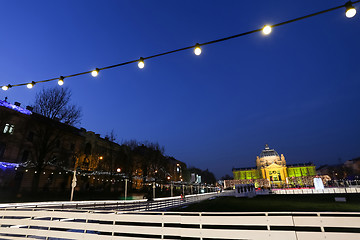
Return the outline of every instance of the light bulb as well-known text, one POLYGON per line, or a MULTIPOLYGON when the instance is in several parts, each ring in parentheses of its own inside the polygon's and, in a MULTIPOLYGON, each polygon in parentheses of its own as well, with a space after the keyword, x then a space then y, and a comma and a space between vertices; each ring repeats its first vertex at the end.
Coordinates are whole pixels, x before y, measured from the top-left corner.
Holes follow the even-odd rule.
POLYGON ((91 72, 91 75, 94 77, 98 76, 99 72, 99 69, 97 68, 91 72))
POLYGON ((202 51, 199 44, 197 43, 195 46, 195 47, 194 51, 195 55, 200 55, 202 51))
POLYGON ((61 76, 58 81, 58 85, 62 86, 64 83, 64 79, 63 81, 64 78, 65 77, 61 76))
POLYGON ((347 18, 351 18, 355 16, 356 14, 356 9, 352 6, 348 7, 347 6, 346 12, 345 14, 347 18))
POLYGON ((267 35, 271 33, 272 29, 273 28, 269 25, 265 25, 262 30, 263 34, 267 35))
POLYGON ((34 88, 33 87, 35 83, 33 81, 32 83, 28 83, 27 86, 28 89, 34 88))
POLYGON ((143 69, 145 65, 143 58, 139 58, 141 59, 138 61, 138 67, 141 69, 143 69))
POLYGON ((7 89, 8 91, 8 86, 2 86, 2 90, 6 91, 7 89))

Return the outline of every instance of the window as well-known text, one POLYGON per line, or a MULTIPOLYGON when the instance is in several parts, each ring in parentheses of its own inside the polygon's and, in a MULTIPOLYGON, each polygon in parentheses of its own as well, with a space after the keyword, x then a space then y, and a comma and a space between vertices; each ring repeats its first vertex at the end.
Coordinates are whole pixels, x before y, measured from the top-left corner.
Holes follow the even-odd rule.
POLYGON ((12 135, 14 131, 14 125, 7 123, 4 128, 3 133, 7 134, 5 133, 7 133, 12 135))

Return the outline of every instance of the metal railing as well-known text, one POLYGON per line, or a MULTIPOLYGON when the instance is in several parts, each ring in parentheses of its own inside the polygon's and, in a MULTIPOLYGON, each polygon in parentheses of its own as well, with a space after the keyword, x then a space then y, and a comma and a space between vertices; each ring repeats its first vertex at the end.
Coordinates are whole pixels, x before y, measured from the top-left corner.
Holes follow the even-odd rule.
POLYGON ((292 240, 337 239, 356 240, 360 239, 360 213, 330 212, 263 212, 255 213, 251 212, 239 213, 205 213, 193 212, 189 213, 181 212, 126 212, 90 210, 25 208, 7 209, 0 209, 0 238, 5 240, 30 238, 54 240, 85 239, 89 240, 96 239, 110 239, 114 240, 121 239, 133 240, 150 239, 241 239, 264 240, 292 240))
POLYGON ((0 204, 0 208, 40 208, 63 209, 97 209, 106 210, 129 211, 145 211, 164 210, 170 208, 177 207, 204 200, 221 195, 213 191, 212 193, 208 193, 191 195, 187 195, 183 198, 180 196, 164 198, 156 198, 151 201, 145 200, 147 199, 141 200, 113 201, 86 201, 46 202, 23 203, 0 204))
POLYGON ((356 193, 360 193, 360 188, 353 188, 343 187, 341 188, 335 187, 333 188, 326 188, 318 190, 314 189, 305 189, 307 188, 301 189, 272 189, 272 193, 275 194, 339 194, 356 193))

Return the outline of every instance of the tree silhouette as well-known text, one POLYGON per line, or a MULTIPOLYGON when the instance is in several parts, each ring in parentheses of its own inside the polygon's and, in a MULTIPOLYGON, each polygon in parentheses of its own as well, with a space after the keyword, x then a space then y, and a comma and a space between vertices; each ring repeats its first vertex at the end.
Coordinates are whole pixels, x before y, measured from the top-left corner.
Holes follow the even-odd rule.
POLYGON ((72 94, 69 88, 59 87, 53 87, 55 88, 43 89, 38 93, 37 93, 35 97, 35 102, 33 108, 34 112, 51 119, 55 119, 59 121, 73 126, 79 124, 81 119, 81 109, 78 107, 70 103, 71 98, 72 94))
POLYGON ((36 192, 39 184, 40 174, 47 165, 64 166, 72 155, 76 156, 75 149, 71 149, 72 153, 65 154, 61 146, 63 140, 72 136, 77 129, 73 128, 72 126, 80 123, 81 113, 80 108, 70 103, 71 97, 71 91, 67 88, 53 87, 55 88, 43 89, 35 96, 35 101, 33 107, 34 112, 31 125, 34 132, 33 149, 30 164, 35 165, 36 172, 33 179, 32 190, 36 192))

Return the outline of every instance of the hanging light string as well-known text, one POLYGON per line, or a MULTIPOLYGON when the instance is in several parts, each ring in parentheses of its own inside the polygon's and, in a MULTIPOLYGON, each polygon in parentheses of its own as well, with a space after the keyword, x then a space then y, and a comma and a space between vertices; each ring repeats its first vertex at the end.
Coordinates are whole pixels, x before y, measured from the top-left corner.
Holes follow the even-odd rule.
POLYGON ((63 85, 66 78, 69 78, 92 73, 91 74, 94 78, 98 75, 100 71, 118 67, 138 62, 138 68, 145 68, 145 60, 151 59, 157 57, 179 52, 194 48, 194 52, 197 56, 201 54, 201 46, 203 46, 221 42, 240 37, 262 31, 266 35, 271 33, 272 28, 287 24, 309 18, 345 7, 345 11, 346 17, 351 18, 356 15, 356 10, 352 5, 360 2, 360 0, 356 1, 349 1, 342 5, 314 13, 271 25, 265 25, 264 27, 250 31, 214 40, 202 43, 201 44, 197 43, 194 45, 173 50, 153 55, 146 57, 141 57, 138 59, 125 62, 113 65, 100 68, 97 68, 94 70, 82 72, 65 76, 62 76, 45 80, 35 81, 30 82, 11 85, 12 84, 1 86, 2 90, 7 90, 13 87, 24 86, 26 85, 29 88, 33 88, 35 84, 39 83, 43 83, 53 81, 58 81, 58 85, 63 85))

